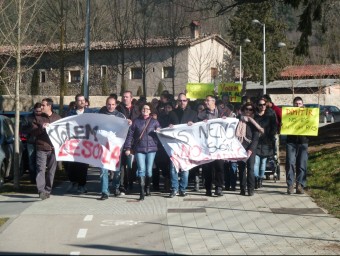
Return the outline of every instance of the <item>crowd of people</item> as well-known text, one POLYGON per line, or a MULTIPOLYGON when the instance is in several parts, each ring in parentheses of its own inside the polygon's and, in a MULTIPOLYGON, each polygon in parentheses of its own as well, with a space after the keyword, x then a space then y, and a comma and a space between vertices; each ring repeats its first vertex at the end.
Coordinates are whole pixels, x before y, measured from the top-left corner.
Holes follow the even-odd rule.
MULTIPOLYGON (((274 104, 269 95, 264 95, 258 98, 243 97, 241 103, 230 103, 228 95, 224 95, 219 99, 212 95, 207 95, 205 99, 192 101, 184 93, 180 93, 176 98, 167 91, 162 92, 160 99, 155 98, 149 103, 143 95, 136 101, 131 91, 124 91, 120 101, 115 93, 107 97, 105 105, 99 110, 97 114, 113 115, 127 120, 129 127, 127 137, 121 152, 120 165, 117 171, 112 171, 104 168, 100 169, 101 195, 99 200, 107 200, 110 195, 110 180, 112 184, 113 196, 118 196, 131 192, 136 183, 139 187, 139 200, 144 200, 146 196, 151 196, 151 190, 160 190, 160 175, 164 176, 164 192, 169 193, 169 197, 186 196, 189 180, 194 181, 194 191, 200 191, 201 180, 203 182, 206 196, 223 196, 223 190, 232 191, 237 191, 237 180, 239 180, 240 195, 254 196, 255 190, 262 188, 268 157, 278 154, 279 135, 281 124, 281 109, 274 104), (190 126, 194 123, 213 119, 230 117, 239 119, 235 134, 247 153, 247 158, 239 161, 230 161, 218 159, 194 168, 189 171, 177 170, 158 139, 155 131, 164 128, 171 127, 178 124, 185 124, 190 126)), ((31 181, 36 183, 39 195, 42 200, 49 198, 52 190, 57 164, 53 146, 46 132, 46 126, 62 117, 52 111, 53 101, 49 98, 44 98, 41 103, 34 104, 34 111, 29 118, 28 125, 24 128, 29 137, 29 165, 31 181)), ((287 194, 294 194, 294 184, 296 184, 296 193, 301 194, 306 186, 308 151, 308 137, 288 134, 286 146, 286 162, 287 194)), ((87 193, 87 178, 88 164, 77 162, 63 162, 64 167, 69 179, 68 193, 75 193, 82 194, 87 193)), ((69 109, 63 116, 79 115, 93 112, 89 107, 89 102, 82 94, 78 94, 70 104, 69 109)), ((303 107, 303 101, 299 96, 293 99, 294 107, 303 107)))

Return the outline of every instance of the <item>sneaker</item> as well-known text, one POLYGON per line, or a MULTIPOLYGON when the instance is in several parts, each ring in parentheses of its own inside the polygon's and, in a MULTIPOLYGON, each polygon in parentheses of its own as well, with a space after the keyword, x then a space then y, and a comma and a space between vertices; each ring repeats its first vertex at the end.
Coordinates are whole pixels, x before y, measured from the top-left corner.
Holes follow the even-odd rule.
POLYGON ((77 192, 81 194, 87 193, 87 189, 86 186, 78 186, 78 188, 77 192))
POLYGON ((186 192, 184 192, 180 191, 179 195, 182 197, 186 197, 187 193, 186 195, 186 192))
POLYGON ((67 188, 67 190, 66 191, 70 193, 77 191, 76 190, 77 183, 73 182, 71 182, 67 188))
POLYGON ((222 189, 221 187, 216 187, 215 191, 215 195, 218 196, 223 196, 222 189))
POLYGON ((104 192, 98 200, 105 200, 109 198, 110 197, 106 194, 104 192))
POLYGON ((121 193, 119 189, 115 189, 114 194, 115 197, 117 197, 121 195, 121 193))
POLYGON ((169 196, 171 198, 173 198, 178 195, 177 191, 172 191, 169 196))
POLYGON ((293 186, 289 186, 287 189, 287 194, 290 195, 294 193, 294 189, 293 186))
POLYGON ((254 196, 254 190, 248 190, 248 196, 254 196))
POLYGON ((297 184, 296 190, 296 194, 304 194, 304 190, 301 184, 297 184))
POLYGON ((210 196, 211 198, 212 194, 211 190, 207 190, 205 194, 206 196, 210 196))
POLYGON ((39 193, 39 198, 42 200, 44 200, 48 198, 46 193, 42 192, 39 193))

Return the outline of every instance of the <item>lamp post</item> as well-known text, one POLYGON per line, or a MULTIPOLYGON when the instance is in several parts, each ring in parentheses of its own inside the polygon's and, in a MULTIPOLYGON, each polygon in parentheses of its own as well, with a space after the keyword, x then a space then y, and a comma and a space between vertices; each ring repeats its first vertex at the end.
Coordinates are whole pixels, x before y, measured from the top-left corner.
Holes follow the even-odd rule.
MULTIPOLYGON (((241 78, 242 72, 242 43, 240 45, 240 53, 239 51, 240 56, 238 57, 240 57, 239 66, 239 83, 242 84, 242 76, 241 78)), ((247 37, 243 42, 246 43, 250 43, 251 41, 251 39, 250 41, 247 37)))
POLYGON ((265 24, 260 22, 260 21, 255 19, 251 21, 254 24, 258 24, 262 26, 263 28, 263 94, 266 94, 266 48, 265 33, 265 24))

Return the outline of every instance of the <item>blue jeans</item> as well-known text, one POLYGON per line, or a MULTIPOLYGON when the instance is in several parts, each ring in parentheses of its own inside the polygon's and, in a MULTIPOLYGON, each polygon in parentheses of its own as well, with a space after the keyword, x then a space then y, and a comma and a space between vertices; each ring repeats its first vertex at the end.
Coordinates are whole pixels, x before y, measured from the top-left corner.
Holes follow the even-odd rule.
MULTIPOLYGON (((103 168, 101 168, 100 172, 101 190, 102 194, 110 195, 109 186, 109 180, 108 171, 110 170, 103 168)), ((120 171, 114 171, 113 183, 113 188, 115 189, 119 189, 120 183, 120 171)))
POLYGON ((135 155, 137 163, 137 177, 152 177, 152 170, 156 152, 150 152, 146 153, 136 153, 135 155))
POLYGON ((296 174, 296 183, 302 184, 302 188, 306 186, 307 169, 308 153, 308 144, 306 144, 287 143, 286 146, 286 167, 285 165, 286 173, 286 178, 287 186, 294 186, 295 176, 296 174))
POLYGON ((265 176, 266 165, 267 161, 267 157, 261 157, 257 155, 255 157, 254 172, 255 178, 264 178, 265 176))
POLYGON ((189 171, 185 171, 181 170, 178 172, 176 170, 172 162, 170 164, 170 173, 171 185, 171 189, 173 192, 177 192, 179 191, 185 193, 187 188, 188 184, 189 171), (180 182, 178 179, 180 176, 180 182))

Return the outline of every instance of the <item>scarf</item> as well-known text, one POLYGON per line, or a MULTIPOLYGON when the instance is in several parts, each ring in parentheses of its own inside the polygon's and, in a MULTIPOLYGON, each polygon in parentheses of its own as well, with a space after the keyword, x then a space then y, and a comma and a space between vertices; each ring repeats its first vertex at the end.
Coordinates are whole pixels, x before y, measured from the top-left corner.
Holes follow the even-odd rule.
POLYGON ((251 122, 257 129, 262 135, 264 133, 264 129, 252 118, 247 116, 244 116, 242 115, 239 122, 235 132, 236 137, 238 138, 241 143, 242 143, 244 139, 246 142, 251 143, 251 140, 246 137, 246 134, 247 122, 251 122))

